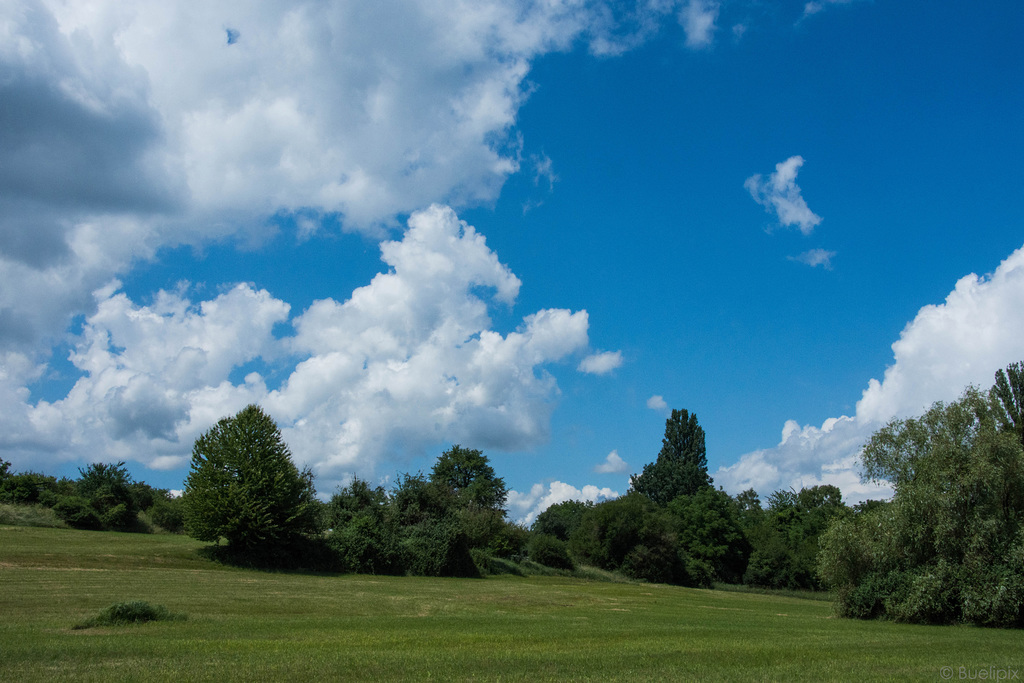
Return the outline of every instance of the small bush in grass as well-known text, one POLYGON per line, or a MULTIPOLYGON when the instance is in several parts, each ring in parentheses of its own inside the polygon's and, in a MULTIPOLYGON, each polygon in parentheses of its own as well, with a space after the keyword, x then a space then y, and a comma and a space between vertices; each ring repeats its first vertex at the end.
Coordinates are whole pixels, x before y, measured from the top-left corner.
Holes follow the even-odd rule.
POLYGON ((144 601, 129 601, 110 605, 95 616, 75 626, 74 629, 83 629, 102 626, 113 626, 145 623, 151 621, 185 620, 185 616, 180 614, 172 614, 162 605, 153 605, 144 601))

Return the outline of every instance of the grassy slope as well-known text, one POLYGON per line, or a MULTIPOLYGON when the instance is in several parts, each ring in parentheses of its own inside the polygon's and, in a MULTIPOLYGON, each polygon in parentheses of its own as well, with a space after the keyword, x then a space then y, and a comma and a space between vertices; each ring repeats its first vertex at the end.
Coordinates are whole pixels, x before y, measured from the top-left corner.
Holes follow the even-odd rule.
POLYGON ((257 573, 212 565, 194 554, 200 544, 180 536, 157 536, 0 526, 0 680, 19 680, 384 679, 463 678, 494 680, 580 679, 621 680, 693 679, 762 680, 939 679, 941 667, 1024 668, 1024 633, 954 627, 923 627, 832 619, 828 603, 794 598, 648 585, 601 583, 554 577, 497 577, 474 580, 257 573), (113 602, 142 599, 188 615, 187 621, 72 632, 71 627, 113 602))

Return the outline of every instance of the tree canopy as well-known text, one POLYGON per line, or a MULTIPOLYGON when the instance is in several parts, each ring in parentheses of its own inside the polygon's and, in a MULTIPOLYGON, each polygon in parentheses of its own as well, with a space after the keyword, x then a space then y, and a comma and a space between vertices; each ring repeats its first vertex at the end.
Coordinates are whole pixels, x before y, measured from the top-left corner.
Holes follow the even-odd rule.
POLYGON ((234 552, 263 554, 275 552, 301 536, 318 530, 318 508, 311 472, 297 469, 274 421, 256 405, 250 405, 233 417, 223 419, 195 441, 190 472, 185 484, 184 503, 185 528, 189 535, 203 541, 217 541, 223 537, 234 552))
POLYGON ((862 452, 866 476, 890 481, 896 491, 891 502, 842 519, 824 535, 819 560, 822 578, 836 590, 839 613, 859 617, 885 616, 902 621, 928 623, 969 623, 998 626, 1024 626, 1024 451, 1015 430, 1002 423, 989 394, 969 387, 958 401, 948 404, 938 403, 919 418, 895 420, 874 434, 862 452))
POLYGON ((498 510, 503 509, 507 499, 507 490, 504 480, 497 476, 487 457, 479 450, 463 448, 459 445, 455 445, 440 456, 432 469, 430 477, 431 482, 450 488, 464 505, 471 505, 498 510))
POLYGON ((673 410, 666 422, 663 444, 655 462, 645 465, 640 475, 632 475, 630 479, 632 489, 646 496, 663 507, 680 495, 693 495, 703 488, 711 485, 712 481, 707 472, 707 462, 704 431, 698 423, 696 414, 691 414, 686 410, 673 410))

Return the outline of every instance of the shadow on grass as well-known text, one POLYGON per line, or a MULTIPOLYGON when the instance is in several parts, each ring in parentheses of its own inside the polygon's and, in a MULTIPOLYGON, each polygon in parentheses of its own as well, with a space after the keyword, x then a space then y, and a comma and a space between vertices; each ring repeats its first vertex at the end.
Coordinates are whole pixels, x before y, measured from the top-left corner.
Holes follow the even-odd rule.
POLYGON ((239 568, 262 571, 310 574, 336 574, 345 573, 338 556, 322 538, 299 538, 282 547, 262 548, 254 550, 235 549, 228 545, 215 545, 202 547, 197 550, 199 555, 219 564, 239 568))

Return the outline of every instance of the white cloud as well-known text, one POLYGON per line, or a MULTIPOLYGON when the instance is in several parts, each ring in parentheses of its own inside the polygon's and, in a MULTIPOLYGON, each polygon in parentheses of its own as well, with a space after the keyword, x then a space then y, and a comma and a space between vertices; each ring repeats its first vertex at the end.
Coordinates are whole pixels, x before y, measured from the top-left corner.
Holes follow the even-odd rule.
POLYGON ((152 467, 171 468, 185 464, 194 439, 218 420, 253 402, 261 403, 278 422, 298 462, 316 467, 322 488, 354 472, 370 478, 381 461, 399 463, 442 441, 469 443, 482 448, 521 449, 545 442, 558 390, 555 379, 542 368, 588 346, 588 313, 546 308, 525 317, 518 329, 503 335, 492 329, 487 304, 512 305, 521 283, 487 246, 484 238, 444 206, 412 214, 404 239, 381 244, 382 258, 390 270, 353 292, 348 301, 321 300, 291 320, 295 335, 277 339, 273 327, 289 320, 289 305, 244 283, 211 300, 195 304, 180 293, 161 292, 149 306, 139 305, 117 290, 117 283, 96 293, 96 313, 88 317, 70 360, 84 374, 63 400, 30 404, 23 383, 38 371, 26 361, 11 363, 0 381, 1 449, 21 467, 37 468, 49 460, 90 460, 99 452, 110 458, 140 461, 152 467), (263 368, 276 368, 288 378, 277 389, 267 389, 263 368))
MULTIPOLYGON (((272 216, 296 214, 299 239, 311 238, 323 218, 380 236, 399 216, 440 201, 456 206, 494 202, 505 180, 520 169, 523 143, 515 127, 517 113, 531 90, 525 80, 533 59, 586 41, 594 52, 614 55, 642 42, 672 9, 659 2, 642 3, 633 10, 569 0, 520 4, 497 0, 439 3, 429 0, 402 0, 370 6, 349 0, 183 4, 28 0, 0 4, 0 97, 5 110, 0 145, 0 348, 41 356, 74 316, 93 312, 90 293, 165 247, 233 237, 257 243, 273 231, 272 216)), ((552 167, 541 159, 537 171, 553 183, 552 167)))
POLYGON ((813 0, 806 3, 804 9, 804 17, 810 16, 824 11, 827 6, 835 5, 849 4, 853 0, 813 0))
POLYGON ((750 177, 745 181, 744 186, 749 192, 753 199, 766 208, 768 212, 776 215, 781 225, 785 226, 796 225, 803 235, 810 235, 822 219, 811 211, 801 194, 801 189, 796 183, 797 172, 805 160, 800 156, 793 156, 775 165, 777 170, 765 181, 759 173, 750 177))
POLYGON ((905 417, 921 413, 936 400, 950 400, 956 398, 967 384, 976 384, 986 389, 992 385, 994 372, 1012 362, 1024 360, 1024 268, 1024 247, 1011 254, 990 276, 981 277, 972 273, 960 279, 942 304, 924 306, 901 333, 900 337, 892 346, 895 362, 886 369, 882 382, 872 379, 857 406, 857 417, 863 421, 884 421, 894 416, 905 417))
POLYGON ((679 20, 685 31, 687 48, 695 49, 706 48, 712 44, 717 27, 715 23, 718 17, 720 5, 716 0, 690 0, 680 13, 679 20))
POLYGON ((581 489, 560 481, 552 481, 547 486, 539 483, 532 486, 529 492, 510 491, 507 502, 513 517, 519 522, 526 525, 531 525, 538 515, 552 505, 572 500, 582 501, 599 502, 620 497, 619 493, 609 488, 586 485, 581 489))
POLYGON ((776 489, 828 483, 838 485, 850 501, 883 495, 888 489, 860 483, 857 465, 860 450, 871 434, 892 418, 904 418, 921 414, 934 402, 955 400, 967 385, 974 384, 986 389, 992 385, 995 371, 1024 357, 1024 247, 1012 253, 990 276, 980 277, 974 274, 961 278, 943 304, 923 306, 892 346, 895 358, 880 381, 872 378, 856 406, 856 415, 827 419, 821 427, 803 426, 792 420, 785 424, 778 446, 745 454, 735 464, 719 468, 714 476, 716 483, 734 493, 752 486, 764 496, 776 489))
POLYGON ((802 252, 797 256, 791 256, 787 259, 814 267, 820 266, 827 270, 832 270, 832 259, 836 254, 836 252, 818 248, 802 252))
POLYGON ((628 471, 628 465, 619 455, 615 449, 608 454, 603 462, 594 468, 595 473, 610 474, 623 473, 628 471))
POLYGON ((614 352, 601 352, 589 355, 581 360, 578 366, 577 370, 583 373, 601 375, 607 374, 621 366, 623 362, 622 353, 617 351, 614 352))
POLYGON ((662 395, 653 395, 647 400, 646 404, 648 408, 657 411, 664 411, 669 408, 662 395))

